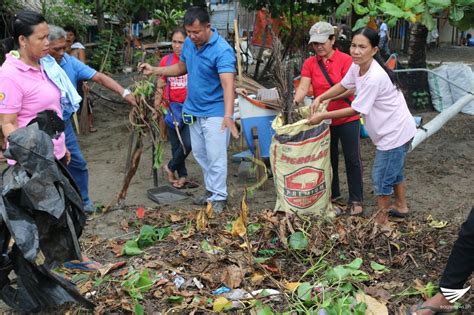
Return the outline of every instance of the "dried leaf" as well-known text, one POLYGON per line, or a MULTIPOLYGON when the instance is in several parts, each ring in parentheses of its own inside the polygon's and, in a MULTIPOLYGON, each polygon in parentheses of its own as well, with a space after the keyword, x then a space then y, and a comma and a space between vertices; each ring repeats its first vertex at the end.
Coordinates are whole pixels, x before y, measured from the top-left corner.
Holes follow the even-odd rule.
POLYGON ((301 284, 300 282, 287 282, 286 284, 285 282, 285 287, 288 291, 292 292, 296 290, 301 284))
POLYGON ((225 307, 228 307, 232 305, 232 302, 227 299, 224 297, 219 297, 214 301, 213 306, 213 311, 217 312, 221 312, 225 307))
POLYGON ((374 298, 370 296, 363 293, 357 293, 356 295, 356 299, 358 303, 362 302, 366 304, 367 308, 365 314, 368 315, 388 315, 388 310, 386 306, 385 305, 374 298))
POLYGON ((174 223, 178 222, 182 220, 181 216, 175 214, 171 214, 170 217, 170 221, 174 223))
POLYGON ((364 289, 364 292, 369 295, 380 300, 386 301, 390 300, 391 296, 391 294, 386 290, 380 287, 368 287, 364 289))
POLYGON ((102 277, 106 275, 112 271, 122 267, 126 265, 126 261, 119 261, 121 262, 113 263, 109 263, 99 268, 99 272, 101 276, 102 277))
POLYGON ((200 209, 197 215, 196 220, 197 230, 200 231, 206 231, 208 227, 208 218, 207 213, 206 215, 207 209, 205 208, 201 208, 203 209, 200 209))
POLYGON ((253 273, 250 279, 251 283, 255 285, 259 285, 265 278, 264 274, 260 272, 256 272, 254 273, 253 273))
POLYGON ((238 216, 240 217, 236 219, 233 224, 232 227, 231 235, 235 237, 237 236, 244 237, 247 232, 246 226, 244 222, 243 221, 242 216, 238 216))
POLYGON ((243 270, 239 267, 235 265, 229 265, 224 271, 223 275, 222 276, 222 281, 227 287, 232 288, 238 288, 243 280, 244 276, 244 274, 243 270))
POLYGON ((90 280, 85 282, 82 284, 78 284, 79 292, 83 295, 88 292, 92 289, 93 285, 92 281, 91 282, 90 280))

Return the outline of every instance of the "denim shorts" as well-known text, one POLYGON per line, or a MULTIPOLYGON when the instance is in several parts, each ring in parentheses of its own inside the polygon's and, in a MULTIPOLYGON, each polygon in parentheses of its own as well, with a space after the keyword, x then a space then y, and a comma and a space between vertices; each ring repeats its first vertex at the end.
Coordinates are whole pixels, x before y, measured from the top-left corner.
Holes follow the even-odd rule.
POLYGON ((375 195, 380 196, 393 195, 393 186, 398 184, 404 181, 404 164, 406 156, 411 144, 411 140, 404 144, 391 150, 383 151, 377 149, 374 164, 372 170, 372 177, 375 195))

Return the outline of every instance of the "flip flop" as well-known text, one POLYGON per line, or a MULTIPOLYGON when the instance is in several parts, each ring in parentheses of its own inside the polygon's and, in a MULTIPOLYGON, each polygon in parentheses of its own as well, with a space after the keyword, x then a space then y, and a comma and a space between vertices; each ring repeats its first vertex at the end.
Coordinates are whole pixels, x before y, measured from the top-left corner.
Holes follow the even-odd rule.
POLYGON ((421 311, 429 311, 431 315, 442 315, 453 314, 457 312, 457 310, 453 308, 452 310, 447 310, 430 306, 423 306, 423 302, 421 302, 416 305, 415 311, 410 308, 406 310, 405 315, 410 315, 419 314, 416 312, 421 311))
POLYGON ((404 218, 408 217, 410 213, 409 212, 405 213, 400 212, 396 209, 392 208, 389 208, 388 211, 389 216, 395 217, 398 218, 404 218))
POLYGON ((194 189, 199 187, 199 184, 196 183, 191 181, 187 181, 182 185, 181 186, 174 183, 172 185, 174 188, 179 189, 194 189))
POLYGON ((100 264, 92 260, 87 260, 89 261, 84 261, 76 263, 72 262, 67 262, 63 264, 64 268, 75 270, 92 271, 96 271, 100 268, 92 268, 87 266, 89 265, 96 264, 100 266, 100 264))

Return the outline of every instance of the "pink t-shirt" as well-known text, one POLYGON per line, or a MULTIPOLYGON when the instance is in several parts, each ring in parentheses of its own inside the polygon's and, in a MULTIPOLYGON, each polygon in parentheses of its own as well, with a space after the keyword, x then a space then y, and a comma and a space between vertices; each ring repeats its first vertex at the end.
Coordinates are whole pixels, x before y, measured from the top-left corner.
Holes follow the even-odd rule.
MULTIPOLYGON (((17 114, 17 123, 19 128, 24 127, 40 112, 44 110, 54 110, 62 119, 62 112, 60 102, 60 92, 53 82, 48 79, 42 68, 37 69, 26 64, 11 54, 6 54, 6 60, 0 69, 0 114, 17 114)), ((64 157, 66 150, 64 133, 62 133, 59 139, 53 140, 54 148, 54 154, 58 160, 64 157)))
POLYGON ((352 108, 363 115, 365 125, 369 136, 378 149, 384 151, 396 148, 406 143, 413 138, 416 132, 416 126, 413 118, 409 110, 402 92, 395 87, 391 81, 388 75, 375 59, 373 60, 367 72, 362 76, 359 75, 360 69, 359 65, 353 64, 341 82, 342 86, 347 89, 355 89, 356 96, 352 103, 352 108))

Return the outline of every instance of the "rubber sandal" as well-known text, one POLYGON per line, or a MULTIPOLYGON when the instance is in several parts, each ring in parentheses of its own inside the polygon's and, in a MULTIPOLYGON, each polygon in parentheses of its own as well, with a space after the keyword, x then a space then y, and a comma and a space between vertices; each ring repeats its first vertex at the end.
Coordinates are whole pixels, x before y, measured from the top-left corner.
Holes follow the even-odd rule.
POLYGON ((197 183, 191 181, 187 181, 182 185, 178 185, 174 183, 172 185, 174 188, 179 189, 194 189, 199 187, 201 186, 197 183))
POLYGON ((92 260, 87 260, 89 261, 84 261, 76 263, 71 262, 67 262, 63 264, 64 268, 75 270, 92 271, 96 271, 100 268, 91 268, 87 266, 89 265, 96 264, 100 266, 102 266, 100 264, 92 260))
POLYGON ((396 209, 392 208, 389 208, 388 211, 389 216, 395 217, 398 218, 404 218, 408 217, 410 213, 409 212, 405 213, 400 212, 396 209))
POLYGON ((98 129, 94 127, 90 127, 89 130, 90 133, 94 133, 98 131, 98 129))
POLYGON ((364 214, 364 210, 363 206, 361 202, 358 202, 354 201, 353 203, 352 201, 348 210, 348 214, 352 216, 363 216, 364 214), (361 207, 362 209, 362 211, 357 213, 354 213, 355 207, 361 207))
POLYGON ((415 310, 412 310, 412 308, 407 309, 405 313, 407 315, 413 315, 418 314, 418 311, 427 311, 431 312, 428 314, 433 315, 442 315, 453 314, 457 312, 457 310, 453 308, 451 310, 447 310, 430 306, 423 306, 423 302, 421 302, 416 305, 415 310))
POLYGON ((337 217, 343 216, 347 214, 345 208, 338 205, 335 205, 334 208, 336 216, 337 217))

